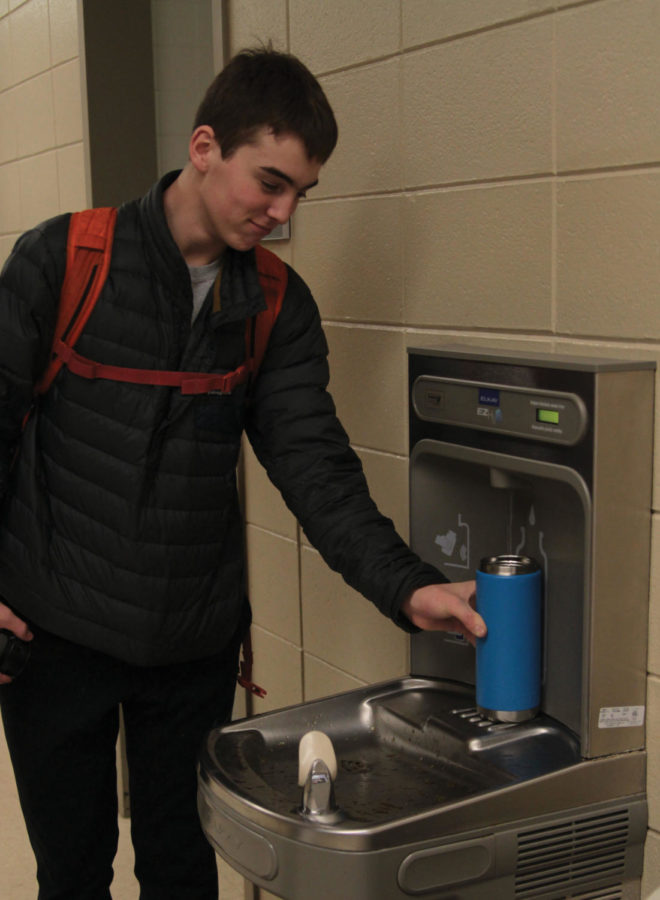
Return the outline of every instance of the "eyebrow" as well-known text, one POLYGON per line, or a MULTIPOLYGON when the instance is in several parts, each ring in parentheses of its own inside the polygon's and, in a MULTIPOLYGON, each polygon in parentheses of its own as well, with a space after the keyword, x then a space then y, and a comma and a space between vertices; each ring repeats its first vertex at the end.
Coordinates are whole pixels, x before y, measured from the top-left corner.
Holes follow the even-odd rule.
POLYGON ((298 188, 293 179, 288 175, 275 167, 265 166, 260 167, 262 171, 271 175, 279 178, 301 191, 306 191, 312 188, 318 184, 318 179, 308 185, 298 188))

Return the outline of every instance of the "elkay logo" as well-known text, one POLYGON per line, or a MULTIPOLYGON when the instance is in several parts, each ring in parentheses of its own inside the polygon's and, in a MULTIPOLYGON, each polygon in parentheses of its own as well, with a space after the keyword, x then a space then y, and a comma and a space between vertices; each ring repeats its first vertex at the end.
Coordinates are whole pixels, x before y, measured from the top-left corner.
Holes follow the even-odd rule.
POLYGON ((479 388, 479 403, 485 405, 496 407, 500 405, 500 391, 496 389, 486 388, 479 388))

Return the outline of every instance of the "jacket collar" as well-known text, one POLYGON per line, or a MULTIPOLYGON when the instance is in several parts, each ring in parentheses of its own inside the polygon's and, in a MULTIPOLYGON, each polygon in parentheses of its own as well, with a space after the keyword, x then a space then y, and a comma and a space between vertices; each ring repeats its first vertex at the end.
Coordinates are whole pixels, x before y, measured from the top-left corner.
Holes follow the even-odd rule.
MULTIPOLYGON (((179 170, 168 173, 155 184, 140 202, 140 216, 148 253, 160 281, 177 287, 176 293, 192 302, 192 293, 188 268, 169 229, 164 210, 163 196, 166 189, 181 174, 179 170)), ((216 327, 224 323, 246 318, 254 315, 266 307, 258 277, 254 250, 243 252, 227 248, 223 259, 222 276, 220 291, 221 303, 220 311, 211 316, 211 327, 216 327)))

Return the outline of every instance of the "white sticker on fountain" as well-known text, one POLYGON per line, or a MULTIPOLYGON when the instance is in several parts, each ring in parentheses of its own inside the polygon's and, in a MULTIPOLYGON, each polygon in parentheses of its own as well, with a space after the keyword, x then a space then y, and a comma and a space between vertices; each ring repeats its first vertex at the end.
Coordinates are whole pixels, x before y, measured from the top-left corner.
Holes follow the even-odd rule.
POLYGON ((645 717, 645 706, 623 706, 621 707, 605 707, 600 709, 598 727, 602 729, 607 728, 634 727, 643 725, 645 717))

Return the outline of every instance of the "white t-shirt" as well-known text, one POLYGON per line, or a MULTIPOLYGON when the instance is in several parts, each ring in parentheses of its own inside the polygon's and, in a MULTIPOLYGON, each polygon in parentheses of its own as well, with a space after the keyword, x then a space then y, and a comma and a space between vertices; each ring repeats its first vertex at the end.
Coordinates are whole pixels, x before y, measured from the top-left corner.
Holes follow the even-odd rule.
POLYGON ((202 306, 208 292, 215 280, 221 268, 222 262, 222 257, 204 266, 189 266, 193 296, 193 301, 192 322, 194 322, 202 306))

